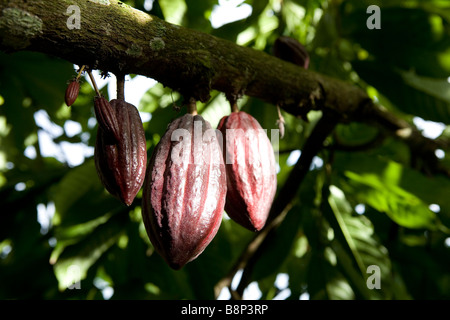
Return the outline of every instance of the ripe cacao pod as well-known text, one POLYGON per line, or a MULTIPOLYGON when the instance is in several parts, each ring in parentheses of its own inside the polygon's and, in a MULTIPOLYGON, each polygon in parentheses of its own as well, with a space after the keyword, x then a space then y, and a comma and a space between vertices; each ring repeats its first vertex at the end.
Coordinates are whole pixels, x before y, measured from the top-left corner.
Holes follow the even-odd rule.
POLYGON ((225 211, 232 219, 249 230, 258 231, 265 225, 276 191, 277 186, 276 165, 273 147, 266 133, 256 119, 244 111, 239 111, 222 118, 218 127, 222 134, 224 143, 224 150, 223 154, 225 161, 227 176, 227 193, 225 211))
POLYGON ((146 142, 145 133, 139 113, 135 106, 122 100, 112 100, 110 105, 115 117, 118 121, 118 130, 121 138, 116 141, 109 136, 101 126, 98 127, 94 154, 96 169, 102 183, 110 194, 115 196, 128 206, 132 203, 136 195, 142 186, 144 181, 147 161, 146 142))
POLYGON ((148 166, 143 189, 142 211, 143 219, 148 235, 156 250, 173 269, 179 269, 200 255, 215 236, 221 223, 224 208, 226 193, 226 172, 220 148, 215 132, 208 123, 199 115, 186 114, 170 123, 167 130, 156 147, 148 166))
POLYGON ((309 64, 310 60, 309 55, 305 47, 298 41, 290 37, 284 36, 280 36, 282 37, 277 38, 274 44, 273 51, 274 55, 279 58, 283 60, 288 61, 303 67, 303 68, 308 69, 309 64))
POLYGON ((112 101, 116 101, 115 103, 119 104, 118 100, 112 100, 110 104, 106 98, 100 96, 94 97, 94 109, 96 118, 99 125, 102 129, 103 133, 110 139, 117 141, 121 140, 121 136, 119 125, 116 114, 116 110, 111 105, 112 101))
POLYGON ((72 81, 71 81, 66 89, 65 94, 65 102, 67 106, 71 106, 76 100, 78 96, 80 87, 78 80, 74 80, 72 81))

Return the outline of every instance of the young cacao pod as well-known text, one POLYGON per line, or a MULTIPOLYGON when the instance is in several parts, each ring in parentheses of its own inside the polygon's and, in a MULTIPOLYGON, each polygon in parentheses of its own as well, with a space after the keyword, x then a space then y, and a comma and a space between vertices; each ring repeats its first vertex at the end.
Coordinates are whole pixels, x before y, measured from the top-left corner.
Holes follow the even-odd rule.
POLYGON ((78 80, 74 80, 72 81, 71 81, 66 89, 65 94, 65 102, 67 106, 71 106, 76 100, 78 96, 80 87, 78 80))
POLYGON ((249 230, 258 231, 265 225, 276 191, 277 186, 276 165, 273 147, 265 132, 255 118, 243 111, 239 111, 222 118, 218 127, 222 134, 224 143, 224 150, 223 154, 225 161, 227 176, 227 193, 225 211, 232 219, 249 230))
POLYGON ((309 55, 305 47, 298 41, 290 37, 284 36, 280 36, 282 37, 277 38, 274 44, 273 51, 274 55, 279 58, 286 61, 296 64, 303 67, 303 68, 308 69, 309 64, 310 60, 309 55))
POLYGON ((120 104, 119 100, 113 100, 110 102, 105 98, 101 96, 94 97, 94 109, 96 118, 99 125, 102 129, 103 133, 110 139, 117 141, 121 140, 121 136, 118 120, 116 114, 116 110, 111 105, 112 102, 115 101, 116 104, 120 104))
POLYGON ((122 100, 112 100, 110 104, 114 116, 117 120, 120 139, 116 140, 111 138, 105 131, 102 126, 98 127, 94 154, 96 169, 102 183, 110 194, 115 196, 128 206, 132 203, 136 195, 144 182, 147 160, 146 141, 145 134, 139 113, 135 106, 122 100))
POLYGON ((156 147, 148 166, 143 189, 142 216, 148 235, 156 250, 173 269, 179 269, 200 255, 215 236, 221 223, 226 194, 226 172, 220 148, 215 132, 208 123, 199 115, 186 114, 170 123, 167 130, 156 147))

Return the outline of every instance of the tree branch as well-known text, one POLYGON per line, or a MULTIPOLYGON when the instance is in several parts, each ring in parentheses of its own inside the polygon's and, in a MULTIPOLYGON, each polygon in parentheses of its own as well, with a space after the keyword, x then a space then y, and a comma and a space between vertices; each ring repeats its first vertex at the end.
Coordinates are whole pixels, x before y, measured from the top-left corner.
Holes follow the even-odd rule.
MULTIPOLYGON (((0 0, 0 50, 9 51, 28 50, 50 54, 78 65, 87 65, 91 68, 112 72, 117 75, 138 74, 152 78, 180 93, 184 96, 205 102, 209 99, 211 89, 221 91, 228 97, 235 97, 245 94, 279 106, 295 116, 304 116, 312 109, 338 114, 343 121, 357 120, 383 126, 397 138, 401 138, 393 128, 412 128, 388 112, 384 112, 374 104, 363 90, 351 84, 308 70, 254 49, 239 46, 232 42, 197 31, 174 25, 135 9, 117 0, 0 0), (79 28, 69 28, 76 17, 80 19, 79 28), (79 8, 78 14, 73 8, 79 8)), ((416 145, 430 145, 431 140, 419 134, 406 142, 416 145)))
POLYGON ((423 161, 424 165, 421 171, 427 175, 440 174, 450 177, 450 170, 442 165, 436 155, 436 150, 440 149, 449 150, 449 141, 441 139, 431 139, 424 137, 420 131, 405 121, 396 117, 380 106, 371 101, 367 101, 361 106, 358 111, 353 114, 353 118, 358 121, 362 121, 380 128, 383 132, 404 142, 409 148, 413 156, 420 158, 423 161))
POLYGON ((1 0, 0 5, 1 14, 0 21, 0 49, 7 51, 27 50, 42 52, 56 56, 78 65, 88 65, 92 68, 122 74, 140 74, 154 79, 186 96, 205 102, 209 99, 211 90, 215 89, 229 95, 246 94, 280 106, 295 115, 303 115, 313 108, 331 109, 342 113, 356 109, 362 101, 368 99, 365 92, 340 80, 330 78, 281 60, 263 52, 240 46, 228 41, 197 31, 171 24, 114 0, 71 0, 62 1, 36 0, 32 1, 20 0, 1 0), (80 29, 68 29, 68 21, 72 12, 67 13, 70 4, 80 8, 80 29))

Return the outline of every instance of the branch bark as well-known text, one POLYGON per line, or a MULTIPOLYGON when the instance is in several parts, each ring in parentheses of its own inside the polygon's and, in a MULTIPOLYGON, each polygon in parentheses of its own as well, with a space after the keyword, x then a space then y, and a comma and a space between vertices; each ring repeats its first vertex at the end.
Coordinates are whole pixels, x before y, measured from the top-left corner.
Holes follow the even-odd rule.
MULTIPOLYGON (((222 91, 228 98, 245 94, 279 106, 295 116, 303 116, 313 109, 338 114, 343 122, 354 120, 372 123, 387 128, 389 133, 397 135, 399 128, 410 128, 398 119, 372 102, 365 92, 354 85, 308 70, 254 49, 239 46, 232 42, 197 31, 174 25, 135 9, 116 0, 0 0, 0 50, 10 52, 24 50, 46 53, 79 65, 87 65, 92 69, 112 72, 117 75, 138 74, 152 78, 187 97, 205 102, 209 99, 211 90, 222 91), (70 29, 70 23, 77 12, 73 8, 79 8, 80 27, 70 29)), ((415 134, 424 146, 430 141, 415 134)))
POLYGON ((192 97, 203 102, 208 100, 213 89, 232 95, 246 94, 280 106, 294 115, 304 115, 311 109, 330 109, 342 113, 348 113, 358 108, 361 102, 368 99, 365 92, 340 80, 330 78, 283 61, 263 52, 240 46, 228 41, 207 34, 168 23, 115 0, 64 0, 60 1, 38 0, 31 1, 21 0, 1 0, 0 5, 0 49, 7 51, 27 50, 41 52, 53 55, 79 65, 88 65, 92 68, 120 74, 140 74, 154 79, 188 97, 192 97), (69 29, 68 22, 71 16, 70 5, 76 5, 80 11, 80 29, 69 29))
MULTIPOLYGON (((431 140, 425 138, 416 130, 372 102, 365 92, 354 85, 305 69, 262 52, 237 45, 232 42, 197 31, 174 25, 135 9, 117 0, 0 0, 0 50, 10 52, 22 50, 35 51, 52 55, 78 65, 87 65, 92 69, 112 72, 116 75, 137 74, 152 78, 190 98, 205 102, 209 99, 211 90, 222 91, 228 98, 245 94, 279 106, 293 115, 303 116, 313 109, 338 114, 342 121, 356 120, 382 126, 391 134, 404 140, 417 149, 416 145, 430 145, 431 140), (71 22, 78 12, 80 21, 79 28, 70 28, 71 22), (413 132, 412 138, 405 139, 401 134, 405 128, 413 132)), ((434 148, 446 143, 431 143, 434 148)))

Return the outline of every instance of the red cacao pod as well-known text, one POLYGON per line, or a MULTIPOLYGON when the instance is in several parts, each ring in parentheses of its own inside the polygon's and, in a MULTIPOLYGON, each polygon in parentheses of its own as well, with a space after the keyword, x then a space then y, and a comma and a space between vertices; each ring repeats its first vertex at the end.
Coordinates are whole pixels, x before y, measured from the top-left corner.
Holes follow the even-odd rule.
POLYGON ((227 193, 225 209, 230 218, 251 231, 258 231, 265 225, 276 191, 277 186, 276 165, 273 147, 265 132, 256 119, 247 113, 239 111, 222 118, 218 128, 222 133, 224 144, 224 150, 223 154, 225 161, 227 176, 227 193))
POLYGON ((277 38, 274 44, 273 51, 274 55, 279 58, 286 61, 296 64, 303 67, 303 68, 308 69, 310 60, 309 55, 305 47, 298 41, 290 37, 284 36, 280 36, 282 37, 277 38))
POLYGON ((79 82, 76 80, 72 80, 74 81, 71 81, 66 89, 65 94, 65 102, 67 106, 71 106, 76 100, 78 96, 79 92, 80 86, 79 82))
POLYGON ((112 100, 110 105, 114 113, 114 117, 118 120, 118 128, 120 135, 120 139, 114 142, 101 126, 98 127, 94 155, 97 172, 101 180, 107 191, 118 198, 127 205, 131 205, 136 195, 142 186, 144 181, 147 161, 146 142, 145 133, 139 113, 135 106, 122 100, 112 100))
POLYGON ((98 96, 94 98, 94 109, 97 121, 103 132, 106 136, 113 140, 118 141, 121 139, 120 134, 121 136, 119 125, 116 114, 116 110, 111 106, 112 101, 120 101, 118 100, 112 100, 110 104, 104 97, 98 96))
POLYGON ((149 163, 143 189, 142 213, 144 222, 148 235, 156 250, 173 269, 179 269, 200 255, 215 236, 221 223, 226 194, 226 172, 220 148, 215 132, 208 123, 199 115, 186 114, 172 122, 156 147, 149 163))

